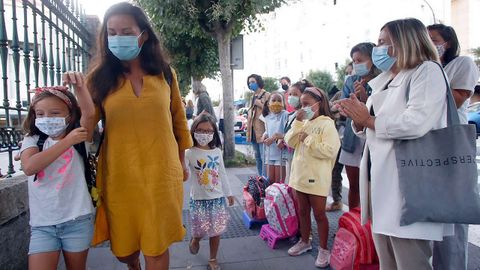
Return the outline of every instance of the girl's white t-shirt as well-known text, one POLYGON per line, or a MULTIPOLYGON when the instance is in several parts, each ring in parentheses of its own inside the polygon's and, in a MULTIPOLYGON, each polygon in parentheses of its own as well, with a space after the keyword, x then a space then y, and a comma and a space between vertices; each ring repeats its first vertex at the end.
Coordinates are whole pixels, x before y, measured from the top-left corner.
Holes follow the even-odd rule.
MULTIPOLYGON (((37 174, 37 178, 34 183, 35 174, 28 177, 28 189, 30 213, 30 226, 47 226, 56 225, 76 218, 83 215, 93 213, 93 207, 85 180, 83 160, 79 153, 72 146, 53 162, 37 174)), ((36 147, 39 136, 25 136, 20 153, 29 148, 36 147)), ((43 151, 44 151, 58 142, 48 137, 44 142, 43 151)))
POLYGON ((231 196, 232 193, 225 169, 223 159, 222 151, 218 148, 206 150, 195 147, 193 147, 185 152, 185 160, 190 170, 190 176, 189 181, 191 181, 191 188, 190 195, 193 200, 207 200, 231 196))

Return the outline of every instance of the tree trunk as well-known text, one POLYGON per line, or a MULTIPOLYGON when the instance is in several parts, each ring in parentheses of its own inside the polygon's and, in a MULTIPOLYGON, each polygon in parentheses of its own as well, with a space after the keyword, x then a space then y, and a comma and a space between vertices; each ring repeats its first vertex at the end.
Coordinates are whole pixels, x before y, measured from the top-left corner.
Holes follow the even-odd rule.
POLYGON ((195 94, 196 93, 201 89, 202 83, 202 78, 191 77, 192 90, 195 94))
POLYGON ((216 38, 218 46, 220 69, 222 81, 223 93, 224 119, 224 158, 228 160, 234 158, 235 154, 234 131, 234 107, 233 103, 234 99, 233 86, 232 72, 231 68, 230 41, 231 34, 219 30, 216 34, 216 38))

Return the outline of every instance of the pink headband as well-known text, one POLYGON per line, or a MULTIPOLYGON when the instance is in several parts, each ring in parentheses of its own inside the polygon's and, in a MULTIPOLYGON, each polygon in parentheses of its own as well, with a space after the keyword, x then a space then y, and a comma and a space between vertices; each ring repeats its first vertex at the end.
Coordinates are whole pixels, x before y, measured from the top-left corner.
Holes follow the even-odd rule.
POLYGON ((304 92, 308 92, 307 91, 312 93, 317 96, 321 99, 323 98, 323 96, 321 92, 318 88, 314 87, 308 87, 306 88, 305 88, 304 92))
POLYGON ((53 86, 49 87, 40 87, 33 89, 29 90, 30 93, 35 93, 35 95, 32 100, 32 105, 33 105, 38 101, 37 99, 38 95, 44 92, 48 92, 53 95, 54 95, 59 98, 66 103, 68 107, 72 108, 72 104, 71 101, 65 93, 66 92, 68 91, 68 87, 64 86, 53 86))

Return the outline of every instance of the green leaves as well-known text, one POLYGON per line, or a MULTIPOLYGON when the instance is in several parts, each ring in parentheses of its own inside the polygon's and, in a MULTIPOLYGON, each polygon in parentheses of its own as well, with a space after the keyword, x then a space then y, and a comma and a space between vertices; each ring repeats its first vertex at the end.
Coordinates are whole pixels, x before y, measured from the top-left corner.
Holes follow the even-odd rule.
POLYGON ((306 79, 313 83, 316 87, 318 87, 322 89, 327 93, 330 91, 334 84, 334 81, 331 74, 327 71, 324 71, 316 70, 314 71, 310 71, 307 76, 306 79))
POLYGON ((277 84, 278 80, 276 78, 270 77, 263 77, 264 83, 264 90, 268 91, 266 92, 271 92, 275 91, 279 89, 279 85, 277 84))
POLYGON ((167 0, 137 0, 137 2, 145 11, 150 18, 152 23, 159 34, 163 44, 168 51, 172 60, 172 66, 176 69, 180 85, 181 94, 185 96, 189 92, 192 77, 199 79, 216 77, 219 72, 219 68, 217 44, 213 38, 202 30, 195 19, 191 14, 195 14, 196 10, 190 0, 179 0, 175 1, 167 0))

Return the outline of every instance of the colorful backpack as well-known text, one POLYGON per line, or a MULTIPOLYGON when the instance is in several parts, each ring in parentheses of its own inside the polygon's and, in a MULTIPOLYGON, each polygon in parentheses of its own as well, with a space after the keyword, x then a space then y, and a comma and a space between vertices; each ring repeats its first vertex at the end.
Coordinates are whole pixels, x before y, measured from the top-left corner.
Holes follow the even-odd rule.
POLYGON ((336 270, 353 270, 354 268, 355 257, 357 249, 357 241, 354 235, 350 232, 344 228, 340 228, 337 232, 335 236, 334 242, 331 253, 330 262, 330 267, 336 270))
POLYGON ((266 219, 264 208, 265 191, 269 184, 268 180, 261 176, 257 176, 255 177, 251 176, 248 181, 243 190, 243 196, 244 206, 245 210, 251 218, 258 220, 262 220, 266 219))
POLYGON ((275 183, 266 188, 266 194, 264 203, 266 216, 270 226, 280 237, 289 237, 295 235, 298 230, 298 220, 296 212, 294 199, 291 195, 291 188, 285 184, 275 183))
POLYGON ((357 241, 357 245, 354 263, 354 270, 360 269, 362 265, 367 265, 374 264, 378 262, 378 258, 376 252, 371 230, 371 226, 370 222, 364 225, 361 224, 361 217, 360 208, 359 207, 351 209, 349 212, 344 213, 339 220, 339 228, 345 229, 354 235, 357 241))

